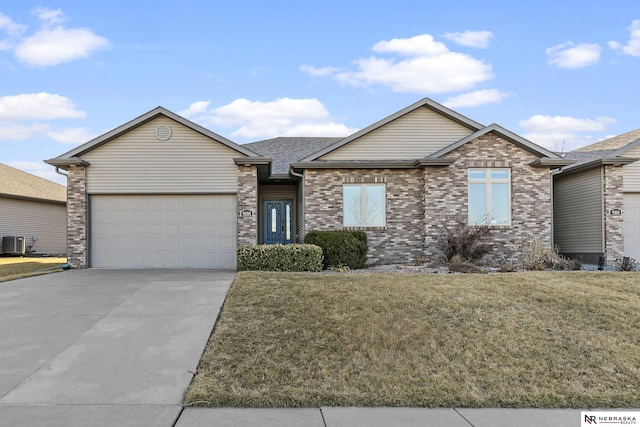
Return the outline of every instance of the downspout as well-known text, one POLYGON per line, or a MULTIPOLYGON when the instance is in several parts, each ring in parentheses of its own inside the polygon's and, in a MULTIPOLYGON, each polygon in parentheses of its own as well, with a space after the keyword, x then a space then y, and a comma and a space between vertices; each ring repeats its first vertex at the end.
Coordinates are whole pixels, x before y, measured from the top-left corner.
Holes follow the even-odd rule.
POLYGON ((304 174, 302 174, 296 173, 292 167, 290 167, 290 173, 292 176, 299 177, 301 180, 301 204, 303 212, 302 213, 302 229, 301 227, 302 235, 302 241, 304 241, 305 231, 306 231, 305 216, 305 198, 304 200, 305 194, 305 189, 304 187, 305 183, 304 174))

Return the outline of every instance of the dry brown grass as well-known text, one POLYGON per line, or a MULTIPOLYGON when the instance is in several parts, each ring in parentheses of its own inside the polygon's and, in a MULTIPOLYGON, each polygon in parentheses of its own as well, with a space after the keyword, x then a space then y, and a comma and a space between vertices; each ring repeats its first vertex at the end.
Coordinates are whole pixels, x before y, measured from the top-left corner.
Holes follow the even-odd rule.
POLYGON ((375 406, 476 407, 640 407, 640 290, 638 273, 537 272, 533 273, 446 275, 382 275, 246 273, 237 276, 184 403, 196 405, 264 407, 375 406))
POLYGON ((50 257, 44 257, 40 258, 32 257, 0 257, 0 282, 3 282, 36 275, 49 273, 62 270, 39 271, 47 268, 57 266, 66 263, 66 258, 50 257))

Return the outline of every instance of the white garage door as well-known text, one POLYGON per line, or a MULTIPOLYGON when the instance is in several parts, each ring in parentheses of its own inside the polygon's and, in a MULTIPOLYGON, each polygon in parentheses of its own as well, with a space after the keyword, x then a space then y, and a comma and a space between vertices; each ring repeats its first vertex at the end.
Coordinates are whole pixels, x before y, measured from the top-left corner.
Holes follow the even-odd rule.
POLYGON ((640 193, 624 193, 624 209, 623 213, 624 217, 624 255, 640 260, 640 193))
POLYGON ((90 199, 90 267, 125 268, 236 268, 236 197, 231 195, 92 195, 90 199))

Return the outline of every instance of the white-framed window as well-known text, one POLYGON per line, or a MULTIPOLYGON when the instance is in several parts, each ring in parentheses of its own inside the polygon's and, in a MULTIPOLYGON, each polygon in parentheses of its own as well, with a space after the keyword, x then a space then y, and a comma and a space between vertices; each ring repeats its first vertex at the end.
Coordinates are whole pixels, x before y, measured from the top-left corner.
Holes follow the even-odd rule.
POLYGON ((343 226, 348 227, 382 227, 386 225, 386 205, 385 184, 343 184, 343 226))
POLYGON ((511 225, 511 178, 510 169, 506 168, 470 168, 468 171, 468 225, 511 225))

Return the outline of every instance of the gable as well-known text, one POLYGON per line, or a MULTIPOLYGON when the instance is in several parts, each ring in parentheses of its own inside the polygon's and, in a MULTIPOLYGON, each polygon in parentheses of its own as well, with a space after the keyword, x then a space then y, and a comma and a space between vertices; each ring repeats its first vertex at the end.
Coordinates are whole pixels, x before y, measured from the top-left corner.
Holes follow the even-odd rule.
POLYGON ((105 193, 231 193, 237 191, 237 168, 233 160, 239 153, 229 147, 166 116, 159 116, 81 155, 81 159, 91 163, 87 170, 87 191, 92 194, 105 193), (163 141, 156 138, 156 130, 161 125, 168 126, 171 130, 170 138, 163 141))
POLYGON ((322 156, 317 160, 405 160, 422 158, 447 146, 471 134, 472 130, 460 124, 429 108, 422 106, 411 111, 377 128, 322 156))

